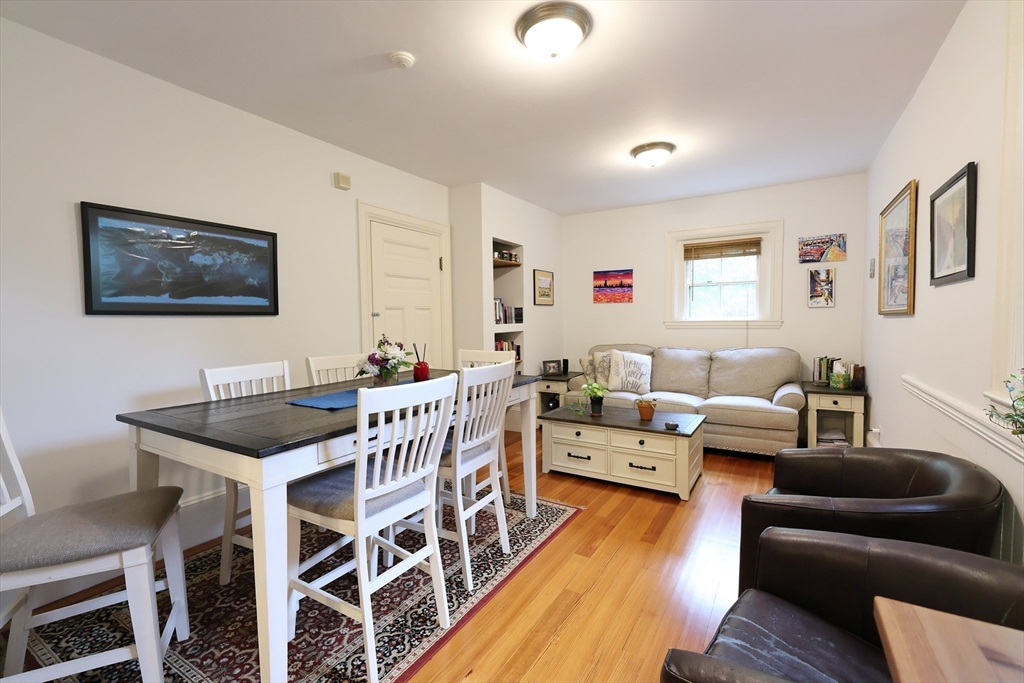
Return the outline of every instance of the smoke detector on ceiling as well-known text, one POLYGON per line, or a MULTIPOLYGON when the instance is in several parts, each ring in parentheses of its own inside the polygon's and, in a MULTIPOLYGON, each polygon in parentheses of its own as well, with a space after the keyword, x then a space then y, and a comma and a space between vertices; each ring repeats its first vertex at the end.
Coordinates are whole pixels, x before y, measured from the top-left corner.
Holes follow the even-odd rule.
POLYGON ((395 52, 390 55, 390 59, 393 65, 403 68, 411 68, 415 62, 415 58, 412 54, 402 51, 395 52))

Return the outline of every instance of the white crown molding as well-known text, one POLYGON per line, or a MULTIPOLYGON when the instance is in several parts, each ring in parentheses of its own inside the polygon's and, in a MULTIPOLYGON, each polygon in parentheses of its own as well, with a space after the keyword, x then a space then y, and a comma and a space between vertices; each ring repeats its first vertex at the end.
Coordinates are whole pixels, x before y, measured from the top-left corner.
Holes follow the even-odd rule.
POLYGON ((982 410, 969 405, 908 375, 901 375, 903 388, 911 394, 925 402, 1015 460, 1024 463, 1024 445, 1007 430, 999 427, 990 422, 982 410))

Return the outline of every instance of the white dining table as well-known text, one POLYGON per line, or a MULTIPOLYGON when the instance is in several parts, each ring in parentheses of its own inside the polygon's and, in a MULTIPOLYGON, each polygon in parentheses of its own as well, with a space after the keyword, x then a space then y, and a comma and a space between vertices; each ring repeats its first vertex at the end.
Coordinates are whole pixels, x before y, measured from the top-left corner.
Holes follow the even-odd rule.
MULTIPOLYGON (((283 683, 288 677, 287 536, 287 483, 355 460, 356 408, 331 411, 292 405, 287 401, 327 394, 369 384, 363 379, 260 395, 121 414, 116 419, 129 425, 130 487, 136 490, 158 487, 160 462, 169 459, 244 483, 250 490, 259 651, 260 679, 267 683, 283 683)), ((520 406, 526 514, 532 518, 537 515, 536 448, 537 411, 536 383, 541 377, 517 375, 507 404, 520 406)), ((452 371, 431 370, 431 377, 441 377, 452 371)))

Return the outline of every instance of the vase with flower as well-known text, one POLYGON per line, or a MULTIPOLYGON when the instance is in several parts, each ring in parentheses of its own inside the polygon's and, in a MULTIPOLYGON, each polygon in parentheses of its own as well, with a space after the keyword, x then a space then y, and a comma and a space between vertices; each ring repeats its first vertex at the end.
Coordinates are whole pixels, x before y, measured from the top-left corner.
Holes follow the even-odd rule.
POLYGON ((372 376, 374 386, 387 386, 397 384, 398 373, 402 370, 414 366, 407 358, 413 354, 405 350, 404 345, 400 342, 392 342, 383 334, 376 346, 376 350, 369 354, 366 360, 356 373, 357 376, 372 376))

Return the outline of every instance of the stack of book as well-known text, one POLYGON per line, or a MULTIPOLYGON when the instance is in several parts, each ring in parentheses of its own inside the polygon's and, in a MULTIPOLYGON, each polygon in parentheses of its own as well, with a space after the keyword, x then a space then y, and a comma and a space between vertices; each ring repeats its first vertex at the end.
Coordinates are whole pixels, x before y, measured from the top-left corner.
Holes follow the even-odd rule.
POLYGON ((846 439, 845 433, 838 429, 829 429, 818 434, 817 441, 817 446, 822 447, 849 447, 850 443, 846 439))
POLYGON ((829 375, 840 370, 836 366, 841 365, 843 370, 842 374, 849 374, 851 378, 851 389, 864 389, 864 366, 860 365, 835 357, 823 357, 814 358, 812 364, 812 382, 816 385, 825 386, 829 385, 829 375))
POLYGON ((495 351, 515 351, 516 359, 517 362, 521 360, 521 346, 510 341, 506 340, 495 340, 495 351))
POLYGON ((496 324, 505 324, 522 323, 522 307, 515 307, 503 304, 502 298, 494 298, 494 315, 496 324))

